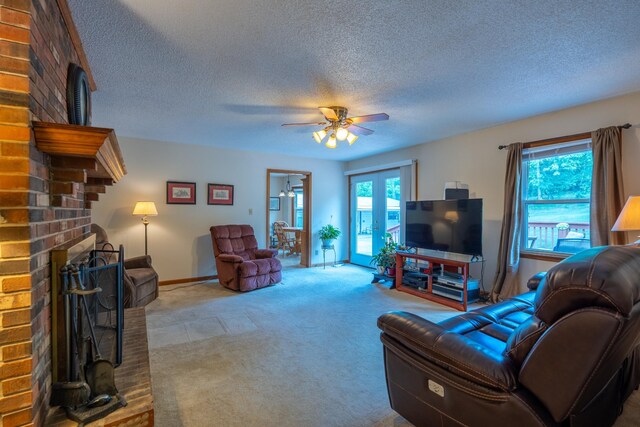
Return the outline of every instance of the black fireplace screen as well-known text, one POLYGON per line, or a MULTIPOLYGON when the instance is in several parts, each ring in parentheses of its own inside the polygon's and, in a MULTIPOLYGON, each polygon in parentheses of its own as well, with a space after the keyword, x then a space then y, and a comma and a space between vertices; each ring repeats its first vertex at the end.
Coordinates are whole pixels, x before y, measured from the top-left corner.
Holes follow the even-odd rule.
POLYGON ((76 381, 83 380, 85 369, 98 359, 107 360, 117 367, 122 361, 123 297, 122 270, 123 251, 121 246, 120 251, 106 250, 93 250, 88 260, 80 263, 68 265, 61 271, 62 277, 65 312, 65 323, 67 330, 68 348, 67 370, 69 374, 68 381, 76 381))

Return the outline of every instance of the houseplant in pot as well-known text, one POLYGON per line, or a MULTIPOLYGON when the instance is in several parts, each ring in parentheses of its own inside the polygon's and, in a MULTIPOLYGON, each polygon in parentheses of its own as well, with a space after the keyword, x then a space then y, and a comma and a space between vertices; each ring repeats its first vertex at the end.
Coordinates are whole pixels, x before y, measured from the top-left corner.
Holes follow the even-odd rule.
POLYGON ((330 224, 327 224, 321 228, 319 232, 319 236, 322 241, 322 248, 329 248, 332 246, 333 240, 337 239, 340 236, 341 232, 338 228, 330 224))
POLYGON ((387 232, 385 244, 381 248, 378 253, 372 256, 371 263, 376 265, 379 274, 385 273, 389 276, 395 276, 396 260, 396 250, 398 246, 393 240, 392 235, 387 232))

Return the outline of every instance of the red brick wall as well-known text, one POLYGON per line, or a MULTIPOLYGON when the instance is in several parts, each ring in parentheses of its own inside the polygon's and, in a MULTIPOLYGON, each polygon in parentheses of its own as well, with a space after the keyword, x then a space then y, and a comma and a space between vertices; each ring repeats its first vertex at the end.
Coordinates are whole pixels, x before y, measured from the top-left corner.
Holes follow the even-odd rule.
POLYGON ((84 208, 84 183, 68 183, 62 173, 57 174, 49 156, 38 151, 29 128, 31 120, 66 123, 66 76, 69 63, 80 63, 56 0, 0 0, 0 173, 0 331, 0 401, 1 425, 42 425, 46 414, 51 385, 51 371, 50 249, 89 232, 90 210, 84 208))
POLYGON ((3 0, 0 4, 0 204, 0 408, 3 426, 24 424, 32 421, 32 354, 33 350, 31 320, 31 231, 29 223, 29 206, 31 182, 30 171, 29 88, 30 0, 12 1, 3 0))

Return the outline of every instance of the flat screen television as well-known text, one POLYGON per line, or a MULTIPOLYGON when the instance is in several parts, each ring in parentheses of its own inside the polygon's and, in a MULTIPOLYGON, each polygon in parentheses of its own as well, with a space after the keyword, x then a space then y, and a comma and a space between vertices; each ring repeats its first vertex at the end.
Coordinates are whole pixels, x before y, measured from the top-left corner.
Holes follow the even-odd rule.
POLYGON ((482 217, 483 203, 482 199, 460 199, 453 200, 411 201, 406 203, 406 229, 405 238, 407 246, 425 249, 464 254, 475 256, 482 256, 482 217))

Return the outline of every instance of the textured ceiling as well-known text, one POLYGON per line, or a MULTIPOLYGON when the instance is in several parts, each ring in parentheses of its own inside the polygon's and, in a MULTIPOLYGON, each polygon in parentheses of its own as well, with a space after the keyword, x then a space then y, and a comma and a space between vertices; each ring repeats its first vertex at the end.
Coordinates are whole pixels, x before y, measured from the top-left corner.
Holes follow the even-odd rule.
POLYGON ((314 1, 298 0, 68 0, 99 89, 93 95, 93 125, 113 127, 120 136, 275 152, 309 157, 348 160, 458 134, 625 93, 640 90, 640 0, 592 1, 525 0, 521 1, 447 0, 314 1), (311 137, 312 128, 281 128, 280 123, 321 120, 316 106, 345 105, 353 115, 387 112, 391 120, 368 125, 376 134, 361 138, 350 148, 343 142, 334 151, 316 144, 311 137))

